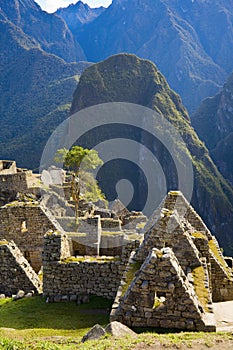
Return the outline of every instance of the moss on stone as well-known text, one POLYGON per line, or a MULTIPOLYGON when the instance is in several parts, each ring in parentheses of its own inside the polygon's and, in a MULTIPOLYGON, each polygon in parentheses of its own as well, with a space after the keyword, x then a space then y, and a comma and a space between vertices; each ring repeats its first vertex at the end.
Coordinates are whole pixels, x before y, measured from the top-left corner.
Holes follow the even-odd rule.
POLYGON ((126 270, 125 281, 124 279, 125 284, 123 285, 122 286, 122 297, 123 297, 128 289, 134 278, 137 271, 140 270, 142 263, 140 262, 135 262, 130 264, 127 271, 126 270))
POLYGON ((209 312, 208 306, 209 300, 209 289, 205 287, 205 283, 204 282, 206 279, 205 271, 203 266, 198 266, 200 267, 196 267, 192 270, 192 274, 194 279, 194 288, 197 296, 204 310, 204 311, 209 312))
POLYGON ((0 245, 6 245, 10 243, 7 241, 0 241, 0 245))
POLYGON ((105 236, 111 235, 109 236, 116 235, 121 235, 125 234, 121 231, 102 231, 102 235, 105 236))
POLYGON ((126 237, 131 240, 137 240, 142 241, 143 237, 139 234, 135 233, 133 233, 126 236, 126 237))
POLYGON ((61 260, 61 263, 67 264, 71 263, 86 262, 92 262, 103 263, 110 262, 119 261, 119 259, 118 257, 102 256, 104 257, 99 256, 101 257, 82 256, 77 257, 73 256, 72 256, 65 259, 61 260))
POLYGON ((163 253, 160 249, 159 251, 156 251, 156 255, 158 259, 162 258, 163 257, 163 253))
POLYGON ((203 239, 207 240, 207 238, 203 232, 195 231, 196 232, 192 232, 192 237, 197 238, 203 239))
POLYGON ((154 309, 158 308, 162 303, 160 299, 156 297, 154 301, 153 308, 154 309))
POLYGON ((171 217, 169 216, 173 215, 173 210, 169 210, 165 208, 163 208, 161 212, 164 217, 171 217))
POLYGON ((147 222, 142 222, 137 224, 137 229, 143 229, 145 227, 146 223, 147 222))
POLYGON ((209 240, 208 243, 210 251, 212 252, 214 256, 222 267, 228 276, 229 277, 231 278, 233 276, 231 276, 229 268, 228 268, 223 256, 220 253, 217 246, 216 245, 214 240, 209 240))

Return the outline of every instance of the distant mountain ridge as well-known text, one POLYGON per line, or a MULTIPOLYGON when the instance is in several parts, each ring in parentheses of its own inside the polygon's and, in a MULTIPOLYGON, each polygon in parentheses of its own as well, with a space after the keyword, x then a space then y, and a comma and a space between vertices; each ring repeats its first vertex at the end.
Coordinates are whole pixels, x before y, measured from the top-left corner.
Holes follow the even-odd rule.
POLYGON ((71 31, 78 36, 78 32, 83 25, 89 23, 93 21, 105 11, 105 7, 92 8, 85 4, 81 1, 79 1, 75 4, 72 4, 65 8, 60 8, 55 12, 56 14, 64 19, 71 31))
MULTIPOLYGON (((1 34, 0 39, 0 159, 15 159, 20 166, 35 168, 38 167, 42 151, 45 144, 52 131, 68 116, 73 93, 80 75, 85 68, 89 65, 87 62, 73 63, 67 63, 61 58, 46 52, 42 49, 39 41, 33 37, 25 33, 21 27, 14 23, 22 23, 22 18, 18 21, 21 6, 25 6, 24 10, 28 15, 31 9, 25 7, 34 5, 34 1, 12 1, 7 11, 7 4, 3 3, 5 12, 0 7, 0 30, 1 34), (12 4, 20 6, 14 8, 12 4), (10 21, 10 17, 15 22, 10 21)), ((35 6, 38 16, 42 14, 49 15, 41 11, 39 7, 35 6)), ((67 27, 63 22, 62 26, 67 27)), ((60 19, 57 17, 59 24, 60 19)))
POLYGON ((49 53, 55 54, 68 62, 85 60, 85 56, 81 47, 77 41, 74 38, 63 19, 53 14, 49 14, 46 12, 41 10, 40 6, 32 0, 9 0, 11 1, 0 0, 0 10, 3 16, 19 28, 21 28, 23 32, 36 40, 42 49, 49 53))
POLYGON ((55 14, 49 14, 41 10, 39 6, 32 0, 14 0, 10 1, 0 0, 0 17, 6 18, 19 27, 28 35, 36 40, 41 48, 62 58, 68 62, 84 60, 91 62, 98 62, 114 54, 122 52, 134 53, 143 58, 148 59, 155 63, 166 78, 173 89, 179 93, 190 113, 194 112, 204 98, 215 95, 219 90, 233 69, 233 0, 214 0, 210 1, 196 0, 116 0, 107 8, 92 8, 80 1, 65 8, 58 9, 55 14))
MULTIPOLYGON (((140 57, 152 60, 164 75, 172 88, 180 94, 184 103, 188 108, 190 112, 194 112, 203 98, 215 95, 233 69, 232 57, 233 53, 233 0, 226 1, 222 0, 205 1, 201 0, 156 0, 114 0, 112 4, 94 20, 73 31, 83 49, 88 61, 97 62, 102 60, 111 55, 122 52, 135 53, 140 57)), ((68 10, 64 9, 63 14, 68 10)))

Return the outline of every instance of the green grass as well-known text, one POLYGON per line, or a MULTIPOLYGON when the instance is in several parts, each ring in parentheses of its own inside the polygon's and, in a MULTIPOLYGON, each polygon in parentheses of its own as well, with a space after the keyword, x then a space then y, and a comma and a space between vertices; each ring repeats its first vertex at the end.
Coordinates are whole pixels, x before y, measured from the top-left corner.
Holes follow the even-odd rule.
POLYGON ((215 350, 219 344, 227 343, 230 349, 230 341, 232 345, 233 338, 231 333, 182 333, 157 334, 150 332, 143 333, 138 335, 137 338, 127 337, 119 339, 113 339, 109 336, 104 337, 96 341, 89 341, 83 344, 81 342, 81 338, 74 335, 69 337, 61 336, 53 336, 55 335, 37 337, 32 333, 25 338, 25 333, 13 332, 7 339, 3 336, 7 334, 4 330, 0 339, 0 349, 15 350, 56 350, 65 349, 70 350, 74 349, 83 350, 130 350, 135 349, 138 344, 139 349, 166 349, 192 348, 193 344, 198 346, 194 349, 199 349, 201 344, 203 348, 207 348, 206 345, 211 344, 208 348, 215 345, 215 350), (161 347, 158 348, 158 343, 161 347))
POLYGON ((39 296, 28 299, 24 299, 17 301, 12 301, 12 298, 0 300, 0 349, 11 350, 71 350, 75 349, 84 350, 129 350, 134 349, 138 344, 142 350, 159 343, 162 347, 169 348, 186 346, 186 348, 196 342, 205 345, 207 341, 210 344, 218 344, 225 341, 233 341, 233 337, 232 333, 178 333, 166 330, 156 330, 137 329, 138 334, 137 338, 127 337, 119 339, 112 339, 109 335, 97 341, 90 341, 84 344, 81 343, 82 336, 95 324, 98 323, 103 326, 107 325, 109 316, 107 312, 110 310, 112 302, 102 298, 91 296, 89 304, 76 305, 75 303, 61 303, 47 304, 44 298, 39 296), (102 313, 104 309, 107 313, 102 313))
POLYGON ((112 302, 106 299, 92 296, 90 299, 90 303, 88 304, 77 305, 73 302, 67 303, 46 303, 45 298, 38 296, 36 297, 22 299, 18 301, 12 301, 12 299, 0 300, 0 327, 13 328, 19 330, 30 329, 36 331, 43 329, 45 333, 60 334, 64 332, 66 334, 75 330, 77 335, 83 335, 86 331, 88 329, 97 323, 104 325, 108 323, 108 319, 109 317, 107 313, 98 313, 94 314, 91 312, 85 314, 85 310, 98 309, 110 310, 112 302))

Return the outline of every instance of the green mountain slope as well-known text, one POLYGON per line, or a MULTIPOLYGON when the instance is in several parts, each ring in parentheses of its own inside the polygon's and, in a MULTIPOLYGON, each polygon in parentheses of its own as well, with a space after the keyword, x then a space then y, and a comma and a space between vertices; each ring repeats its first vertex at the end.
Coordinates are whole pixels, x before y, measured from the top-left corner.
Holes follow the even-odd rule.
POLYGON ((43 50, 56 55, 64 59, 68 62, 83 60, 86 58, 79 44, 74 38, 64 21, 59 17, 53 14, 49 14, 41 10, 40 6, 32 0, 9 0, 11 1, 0 0, 0 10, 6 19, 18 27, 21 28, 24 33, 35 39, 43 50))
POLYGON ((7 20, 0 20, 0 30, 1 34, 0 39, 0 159, 16 159, 20 166, 38 167, 43 147, 47 140, 52 130, 63 120, 68 116, 72 95, 77 83, 78 78, 82 71, 87 65, 87 63, 67 63, 54 55, 48 54, 39 48, 38 43, 33 39, 25 34, 22 29, 7 20))
POLYGON ((232 135, 233 131, 233 74, 231 74, 224 86, 221 92, 214 97, 204 100, 197 111, 192 117, 192 122, 199 136, 206 144, 215 162, 224 176, 233 184, 233 170, 232 159, 233 139, 232 135))
MULTIPOLYGON (((227 254, 233 254, 233 238, 232 234, 233 214, 233 191, 218 171, 210 157, 208 151, 191 126, 188 114, 181 102, 179 96, 170 89, 165 79, 152 62, 140 59, 133 55, 121 54, 112 57, 98 64, 93 65, 86 70, 81 77, 77 88, 75 92, 71 110, 72 114, 86 107, 101 103, 114 101, 129 102, 143 105, 151 108, 160 113, 170 121, 177 129, 187 145, 188 153, 193 165, 194 171, 194 190, 192 200, 192 204, 204 219, 211 230, 219 239, 227 254)), ((157 154, 159 160, 168 177, 168 184, 173 185, 173 175, 166 158, 160 149, 157 154)), ((181 146, 177 144, 178 150, 181 146)), ((138 189, 140 193, 140 182, 138 189)))

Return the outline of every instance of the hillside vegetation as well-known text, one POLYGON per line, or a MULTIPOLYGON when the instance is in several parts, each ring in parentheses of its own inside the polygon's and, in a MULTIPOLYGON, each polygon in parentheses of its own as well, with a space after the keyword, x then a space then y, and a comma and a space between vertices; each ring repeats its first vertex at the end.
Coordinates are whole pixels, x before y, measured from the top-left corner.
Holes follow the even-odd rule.
POLYGON ((0 40, 0 106, 0 159, 14 159, 18 162, 20 166, 34 168, 38 167, 41 155, 45 144, 51 133, 69 114, 69 110, 72 99, 72 95, 80 75, 83 70, 88 64, 84 62, 78 63, 67 63, 59 57, 47 53, 41 49, 37 41, 23 32, 21 28, 15 25, 7 19, 0 21, 0 29, 1 33, 0 40))
POLYGON ((228 179, 233 186, 233 162, 232 164, 233 139, 233 74, 231 74, 225 84, 221 92, 214 97, 204 100, 197 111, 192 117, 192 123, 200 138, 204 141, 223 176, 228 179))

